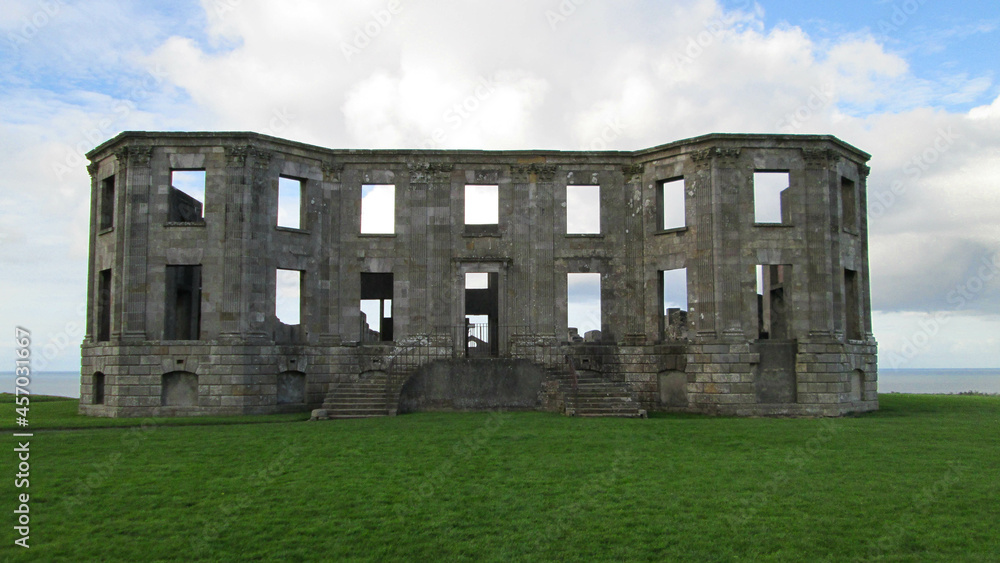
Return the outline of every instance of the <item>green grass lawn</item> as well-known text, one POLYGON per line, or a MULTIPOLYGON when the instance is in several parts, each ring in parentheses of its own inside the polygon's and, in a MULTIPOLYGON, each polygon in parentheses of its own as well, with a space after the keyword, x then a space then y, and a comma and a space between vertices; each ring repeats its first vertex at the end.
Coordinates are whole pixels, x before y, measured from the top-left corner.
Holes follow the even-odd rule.
MULTIPOLYGON (((242 424, 189 426, 192 419, 148 421, 144 426, 37 431, 31 441, 31 550, 14 547, 12 525, 8 525, 0 561, 388 560, 923 561, 1000 561, 1000 397, 882 395, 879 413, 836 419, 748 419, 693 416, 658 416, 648 419, 578 419, 543 413, 412 414, 389 418, 346 421, 257 423, 274 417, 250 417, 242 424)), ((75 400, 31 403, 32 427, 69 428, 123 422, 105 419, 77 420, 75 400)), ((14 522, 16 458, 10 446, 3 456, 3 500, 8 522, 14 522)), ((3 423, 14 418, 13 403, 0 403, 3 423)))

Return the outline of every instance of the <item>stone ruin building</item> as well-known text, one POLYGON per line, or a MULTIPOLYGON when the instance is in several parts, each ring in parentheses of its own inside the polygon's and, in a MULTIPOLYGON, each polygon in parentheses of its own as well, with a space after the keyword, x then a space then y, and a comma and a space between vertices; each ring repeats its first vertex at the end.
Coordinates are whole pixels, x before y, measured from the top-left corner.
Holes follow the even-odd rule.
POLYGON ((332 150, 253 133, 124 132, 88 153, 92 183, 87 330, 82 349, 81 413, 99 416, 151 416, 271 413, 323 408, 330 418, 386 415, 423 410, 542 409, 570 414, 636 416, 653 410, 739 415, 832 416, 877 409, 876 343, 871 330, 866 205, 869 155, 831 136, 714 134, 633 152, 418 150, 332 150), (587 285, 596 291, 591 308, 569 323, 576 303, 573 287, 587 285))

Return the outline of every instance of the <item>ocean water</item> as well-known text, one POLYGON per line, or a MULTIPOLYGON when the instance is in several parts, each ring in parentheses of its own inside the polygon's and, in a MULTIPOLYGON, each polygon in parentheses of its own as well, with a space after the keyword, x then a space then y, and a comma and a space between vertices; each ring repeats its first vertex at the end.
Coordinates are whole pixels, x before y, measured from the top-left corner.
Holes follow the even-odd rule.
MULTIPOLYGON (((911 393, 942 394, 975 391, 985 393, 1000 393, 1000 369, 881 369, 878 374, 879 380, 879 393, 911 393)), ((54 395, 79 398, 80 374, 76 372, 40 372, 32 375, 29 390, 32 394, 54 395)), ((0 391, 13 393, 15 384, 14 372, 0 372, 2 383, 0 391)))
POLYGON ((985 393, 1000 393, 1000 369, 880 369, 878 375, 878 388, 880 393, 912 393, 941 394, 974 391, 985 393))

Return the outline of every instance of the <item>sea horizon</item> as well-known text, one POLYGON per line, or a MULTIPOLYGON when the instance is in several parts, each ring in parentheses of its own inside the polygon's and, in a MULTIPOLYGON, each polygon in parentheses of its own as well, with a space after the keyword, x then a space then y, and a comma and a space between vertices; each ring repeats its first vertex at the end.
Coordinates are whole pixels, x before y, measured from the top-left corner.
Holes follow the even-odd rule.
MULTIPOLYGON (((908 368, 904 369, 879 369, 878 393, 947 394, 954 394, 971 392, 993 394, 1000 394, 1000 368, 908 368)), ((73 371, 36 372, 31 377, 31 383, 28 388, 31 394, 60 396, 72 398, 80 398, 80 373, 73 371)), ((0 387, 0 392, 13 393, 15 386, 14 371, 0 372, 3 383, 0 387)))

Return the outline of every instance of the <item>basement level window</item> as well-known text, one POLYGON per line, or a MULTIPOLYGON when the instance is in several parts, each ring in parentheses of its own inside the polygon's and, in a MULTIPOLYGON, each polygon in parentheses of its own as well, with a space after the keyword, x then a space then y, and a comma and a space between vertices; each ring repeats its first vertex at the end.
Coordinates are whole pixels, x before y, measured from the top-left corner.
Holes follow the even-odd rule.
POLYGON ((665 230, 686 227, 685 206, 685 182, 683 177, 661 181, 657 187, 657 202, 659 212, 657 216, 659 230, 665 230))
POLYGON ((204 205, 206 193, 206 170, 171 170, 171 183, 168 198, 168 222, 200 222, 204 220, 204 205))
POLYGON ((275 315, 280 322, 287 325, 298 325, 301 321, 301 304, 303 273, 298 270, 276 269, 275 298, 275 315))
POLYGON ((787 198, 790 181, 789 171, 756 171, 753 178, 754 198, 754 223, 766 223, 777 224, 790 223, 786 220, 788 211, 787 198))
POLYGON ((566 187, 567 234, 597 234, 601 233, 600 224, 600 186, 594 185, 571 185, 566 187))
POLYGON ((303 222, 302 218, 303 212, 302 202, 303 190, 303 181, 298 179, 283 177, 279 177, 278 186, 277 226, 286 228, 299 229, 303 228, 303 222))
POLYGON ((360 230, 361 234, 394 234, 395 214, 395 185, 362 185, 361 217, 360 230))

